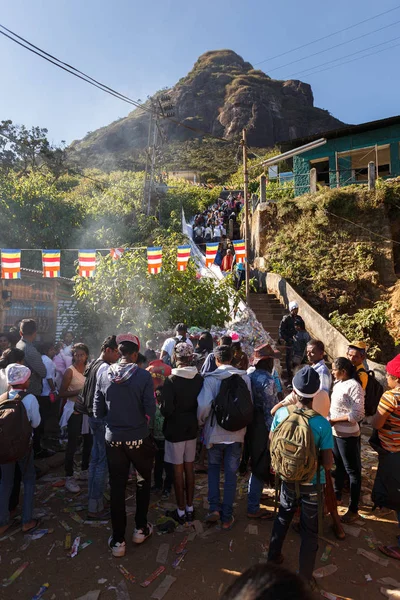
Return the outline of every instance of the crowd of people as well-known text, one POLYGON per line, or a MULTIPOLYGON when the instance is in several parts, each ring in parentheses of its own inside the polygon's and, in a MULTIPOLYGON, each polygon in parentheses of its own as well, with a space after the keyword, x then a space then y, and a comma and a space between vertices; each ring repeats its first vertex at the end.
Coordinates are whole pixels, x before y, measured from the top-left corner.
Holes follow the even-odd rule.
MULTIPOLYGON (((280 352, 267 343, 255 348, 251 357, 245 354, 238 333, 230 330, 216 342, 208 330, 191 340, 184 323, 177 324, 174 336, 166 339, 158 352, 150 340, 143 349, 135 333, 111 334, 104 340, 98 357, 90 361, 90 349, 67 331, 61 344, 36 345, 36 322, 25 318, 20 325, 20 339, 15 346, 4 348, 0 361, 0 423, 8 438, 0 439, 0 536, 11 526, 19 501, 21 480, 23 485, 22 529, 33 532, 40 522, 33 518, 35 479, 34 459, 52 454, 42 444, 48 418, 56 410, 61 430, 68 432, 65 453, 65 488, 70 493, 80 492, 80 481, 88 480, 87 520, 111 520, 112 532, 108 544, 114 558, 126 555, 126 486, 133 469, 136 474, 136 512, 132 543, 141 544, 153 534, 153 525, 147 520, 151 493, 168 498, 174 489, 176 509, 166 511, 166 517, 176 524, 189 526, 195 520, 194 497, 196 470, 208 473, 208 511, 204 521, 210 525, 220 522, 221 531, 229 531, 235 524, 235 503, 238 471, 250 472, 247 500, 247 518, 255 520, 274 519, 267 561, 278 566, 284 559, 281 549, 293 518, 301 537, 299 575, 312 587, 324 490, 326 508, 331 515, 337 538, 344 539, 341 523, 352 523, 358 518, 361 488, 361 424, 368 417, 376 431, 373 442, 379 453, 379 466, 372 498, 376 505, 396 510, 400 521, 398 461, 400 446, 400 354, 387 364, 387 392, 383 391, 366 365, 367 344, 357 340, 348 347, 347 355, 335 359, 330 370, 325 360, 325 347, 321 341, 307 337, 296 306, 292 304, 281 325, 280 335, 287 345, 286 362, 291 368, 285 381, 279 375, 280 352), (18 453, 10 454, 12 432, 11 404, 29 426, 28 444, 21 454, 22 435, 18 435, 18 453), (274 488, 280 482, 278 515, 260 507, 264 487, 274 488), (349 501, 345 514, 339 519, 337 508, 342 502, 348 485, 349 501), (76 473, 75 453, 82 442, 81 469, 76 473), (104 494, 109 483, 111 504, 106 506, 104 494), (223 472, 223 492, 220 486, 223 472)), ((398 559, 389 545, 381 550, 398 559)))
POLYGON ((245 278, 245 270, 243 262, 237 262, 232 241, 240 238, 240 230, 239 217, 243 207, 243 198, 240 193, 236 196, 230 193, 225 200, 220 198, 212 206, 201 213, 195 215, 193 223, 193 240, 200 248, 204 253, 207 242, 213 242, 218 243, 218 250, 214 262, 221 269, 222 273, 234 273, 236 289, 239 289, 245 278))

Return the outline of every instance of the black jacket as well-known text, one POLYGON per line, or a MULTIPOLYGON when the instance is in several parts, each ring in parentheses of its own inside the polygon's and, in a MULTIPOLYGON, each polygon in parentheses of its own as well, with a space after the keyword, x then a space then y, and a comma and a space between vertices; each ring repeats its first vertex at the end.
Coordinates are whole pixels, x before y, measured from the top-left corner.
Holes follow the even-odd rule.
POLYGON ((283 339, 287 342, 293 342, 293 337, 297 332, 295 328, 295 318, 289 313, 282 318, 279 328, 279 337, 283 339))
POLYGON ((175 374, 186 369, 174 369, 172 374, 166 380, 161 390, 161 412, 165 419, 163 429, 165 439, 170 442, 180 442, 197 438, 198 427, 197 414, 197 399, 203 384, 203 378, 200 374, 193 372, 191 377, 183 377, 175 374))

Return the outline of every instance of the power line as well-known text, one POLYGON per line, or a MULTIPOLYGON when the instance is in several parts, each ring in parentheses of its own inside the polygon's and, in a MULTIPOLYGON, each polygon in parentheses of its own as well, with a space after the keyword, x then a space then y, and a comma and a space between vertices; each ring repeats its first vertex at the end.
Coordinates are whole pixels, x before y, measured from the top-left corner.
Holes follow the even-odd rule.
MULTIPOLYGON (((307 76, 309 71, 313 71, 314 69, 334 63, 343 59, 351 57, 364 52, 384 45, 400 39, 400 36, 395 36, 397 37, 385 41, 378 44, 367 47, 357 51, 337 58, 314 66, 304 70, 291 74, 289 78, 299 75, 303 75, 307 76)), ((363 58, 362 56, 358 58, 363 58)))
POLYGON ((400 23, 400 20, 389 24, 356 37, 346 41, 342 42, 306 56, 295 60, 280 66, 272 69, 268 69, 268 73, 272 72, 313 57, 324 53, 350 43, 366 37, 370 35, 394 26, 400 23))
POLYGON ((301 45, 295 48, 291 49, 279 54, 265 59, 254 64, 254 66, 267 62, 286 55, 309 46, 334 36, 338 34, 349 30, 370 21, 399 9, 400 5, 397 6, 376 15, 370 17, 354 24, 344 28, 331 33, 327 35, 307 43, 301 45))
POLYGON ((81 71, 71 66, 41 49, 4 26, 0 24, 0 27, 12 34, 8 35, 5 31, 0 31, 1 34, 17 44, 47 61, 78 78, 103 91, 125 102, 142 109, 152 114, 155 114, 169 120, 176 125, 226 143, 237 145, 237 143, 214 135, 198 128, 191 126, 165 115, 161 115, 155 110, 137 102, 111 88, 89 76, 85 74, 81 71), (25 44, 14 38, 17 37, 25 42, 25 44))
POLYGON ((333 65, 329 67, 324 68, 308 74, 307 77, 312 76, 318 73, 324 72, 324 71, 333 69, 355 61, 363 59, 370 56, 375 55, 393 48, 400 46, 400 42, 399 44, 395 44, 389 47, 366 54, 360 57, 354 58, 350 60, 342 62, 337 65, 333 65))

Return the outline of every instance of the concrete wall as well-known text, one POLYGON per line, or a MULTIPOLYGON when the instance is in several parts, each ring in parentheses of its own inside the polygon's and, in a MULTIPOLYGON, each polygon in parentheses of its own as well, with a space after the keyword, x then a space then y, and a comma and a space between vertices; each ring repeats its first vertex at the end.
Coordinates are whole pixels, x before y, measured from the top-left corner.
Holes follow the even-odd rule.
MULTIPOLYGON (((266 288, 268 292, 274 294, 280 301, 283 306, 288 309, 289 302, 296 301, 299 306, 299 313, 305 322, 306 328, 312 337, 324 341, 326 352, 331 360, 340 356, 345 356, 349 342, 345 337, 304 300, 284 278, 277 274, 268 272, 266 275, 266 288)), ((369 367, 375 371, 380 380, 385 379, 385 369, 384 365, 368 360, 369 367)))
MULTIPOLYGON (((329 161, 330 179, 330 187, 336 187, 336 170, 335 152, 342 152, 374 146, 375 144, 382 145, 390 144, 391 178, 400 175, 400 154, 399 150, 400 134, 400 125, 392 125, 392 126, 352 135, 344 136, 333 139, 329 139, 325 145, 315 149, 294 157, 293 162, 293 169, 295 177, 295 190, 296 196, 309 192, 309 180, 310 160, 328 157, 329 161)), ((341 183, 350 183, 348 174, 342 177, 341 183)), ((340 165, 340 158, 339 161, 339 170, 342 168, 348 169, 347 165, 340 165)))

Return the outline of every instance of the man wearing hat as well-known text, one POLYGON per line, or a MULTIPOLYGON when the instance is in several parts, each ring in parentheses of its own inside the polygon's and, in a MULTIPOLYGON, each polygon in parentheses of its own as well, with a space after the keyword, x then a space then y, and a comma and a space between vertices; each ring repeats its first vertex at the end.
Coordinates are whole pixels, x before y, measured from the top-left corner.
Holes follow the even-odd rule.
POLYGON ((349 346, 347 352, 347 357, 350 361, 356 367, 361 384, 365 391, 368 383, 368 375, 365 368, 366 354, 368 347, 367 342, 359 341, 353 341, 349 346))
POLYGON ((135 517, 136 527, 133 534, 133 542, 139 545, 151 536, 153 529, 147 518, 150 497, 151 477, 155 452, 155 447, 151 439, 148 424, 156 409, 152 376, 144 369, 139 368, 136 363, 140 348, 140 342, 137 336, 131 333, 117 335, 116 340, 121 358, 120 362, 112 365, 100 375, 96 389, 93 408, 94 418, 104 418, 106 425, 106 449, 110 480, 110 503, 112 530, 108 543, 114 557, 124 557, 126 549, 125 539, 126 521, 125 492, 131 463, 138 472, 136 487, 136 513, 135 517))
MULTIPOLYGON (((318 546, 318 511, 317 472, 309 484, 300 483, 296 492, 296 484, 283 481, 281 486, 280 505, 273 527, 267 561, 278 564, 283 563, 282 547, 291 522, 299 506, 301 507, 300 525, 301 543, 299 561, 299 573, 309 583, 311 587, 315 586, 313 574, 318 546)), ((324 469, 331 469, 333 462, 333 439, 331 427, 328 420, 318 414, 309 418, 308 422, 313 436, 319 460, 320 470, 320 483, 325 484, 325 474, 324 469)), ((310 366, 305 366, 295 374, 293 381, 293 388, 298 397, 296 408, 302 411, 312 409, 313 398, 320 389, 320 379, 318 373, 310 366)), ((289 417, 291 413, 288 408, 284 407, 276 411, 271 428, 271 437, 278 427, 276 434, 279 436, 279 425, 289 417)))
POLYGON ((287 314, 283 317, 279 326, 279 338, 283 341, 286 346, 286 361, 287 377, 290 385, 293 376, 292 369, 293 347, 294 337, 297 332, 295 325, 295 320, 298 314, 298 303, 294 301, 289 302, 289 314, 287 314))
POLYGON ((185 342, 194 347, 187 333, 187 328, 186 324, 182 323, 177 323, 175 330, 176 334, 175 337, 167 338, 162 345, 160 357, 166 364, 170 365, 173 357, 173 353, 175 346, 178 342, 185 342))
POLYGON ((251 459, 251 475, 248 490, 248 518, 263 519, 272 517, 270 512, 260 509, 260 501, 264 483, 270 481, 269 433, 271 428, 272 422, 271 410, 278 401, 276 386, 272 373, 274 366, 274 359, 280 356, 279 351, 273 349, 269 343, 254 349, 252 364, 255 368, 249 375, 251 382, 254 407, 254 413, 253 422, 248 426, 246 438, 251 459))

